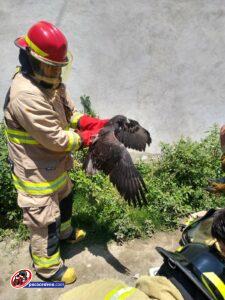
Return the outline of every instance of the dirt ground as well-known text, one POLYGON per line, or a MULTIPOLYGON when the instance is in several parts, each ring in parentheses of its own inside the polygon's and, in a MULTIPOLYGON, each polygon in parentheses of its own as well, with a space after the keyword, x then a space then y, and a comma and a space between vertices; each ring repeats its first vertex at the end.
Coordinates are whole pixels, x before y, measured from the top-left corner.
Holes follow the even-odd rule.
MULTIPOLYGON (((147 274, 150 267, 160 266, 162 259, 155 249, 156 245, 171 250, 175 249, 178 245, 178 241, 180 236, 180 232, 176 231, 175 232, 165 233, 160 232, 156 234, 151 238, 144 240, 136 239, 125 243, 121 246, 113 242, 106 244, 96 244, 87 240, 75 245, 64 245, 61 250, 63 258, 65 258, 66 265, 75 267, 78 278, 75 283, 64 288, 56 289, 51 288, 15 289, 10 286, 10 277, 17 270, 26 268, 33 270, 28 249, 28 242, 24 242, 19 245, 14 241, 4 241, 0 242, 0 299, 5 300, 13 299, 20 300, 36 299, 38 300, 57 299, 60 294, 74 287, 97 279, 106 278, 116 278, 122 280, 128 284, 133 286, 136 279, 141 275, 147 274)), ((33 271, 33 281, 40 281, 33 271)))

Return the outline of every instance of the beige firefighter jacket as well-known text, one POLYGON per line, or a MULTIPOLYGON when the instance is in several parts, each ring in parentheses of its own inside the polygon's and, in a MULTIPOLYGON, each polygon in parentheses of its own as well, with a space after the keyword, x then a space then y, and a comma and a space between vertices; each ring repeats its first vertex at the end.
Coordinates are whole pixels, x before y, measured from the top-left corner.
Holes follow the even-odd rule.
POLYGON ((14 77, 10 88, 7 95, 4 114, 6 126, 6 132, 8 140, 9 157, 13 164, 13 178, 15 186, 18 191, 27 195, 41 196, 51 194, 57 191, 65 185, 68 179, 67 172, 72 166, 72 161, 71 152, 79 148, 80 144, 80 137, 73 130, 69 130, 69 127, 76 128, 77 123, 82 114, 78 113, 63 84, 57 89, 45 89, 38 86, 30 79, 25 77, 20 71, 14 77))
POLYGON ((91 299, 98 300, 147 300, 151 299, 158 300, 184 300, 181 294, 177 288, 165 277, 161 276, 141 276, 136 283, 135 288, 129 287, 121 281, 116 279, 103 279, 94 281, 91 283, 81 285, 61 294, 58 300, 89 300, 91 299))

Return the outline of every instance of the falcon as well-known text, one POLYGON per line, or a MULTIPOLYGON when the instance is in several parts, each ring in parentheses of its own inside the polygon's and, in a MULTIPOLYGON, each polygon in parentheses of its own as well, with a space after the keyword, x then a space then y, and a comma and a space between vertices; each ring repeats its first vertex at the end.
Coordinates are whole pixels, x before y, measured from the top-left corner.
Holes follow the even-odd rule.
POLYGON ((126 148, 134 149, 140 151, 145 151, 147 145, 150 145, 151 141, 150 133, 145 129, 135 120, 129 119, 122 115, 118 115, 109 120, 109 121, 100 131, 89 148, 88 152, 83 165, 84 170, 88 174, 94 174, 99 170, 103 171, 106 175, 109 175, 109 179, 117 189, 122 197, 127 201, 129 205, 140 206, 148 204, 144 193, 148 191, 142 177, 136 168, 128 151, 126 148))

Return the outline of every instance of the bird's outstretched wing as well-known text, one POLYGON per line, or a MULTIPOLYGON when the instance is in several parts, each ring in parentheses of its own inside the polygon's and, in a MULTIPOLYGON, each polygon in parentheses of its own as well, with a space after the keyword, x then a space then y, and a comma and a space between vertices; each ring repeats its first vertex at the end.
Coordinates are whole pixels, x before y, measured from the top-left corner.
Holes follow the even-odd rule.
POLYGON ((130 204, 142 206, 143 204, 147 204, 147 201, 145 197, 145 191, 147 191, 145 184, 141 176, 138 171, 135 167, 133 163, 130 155, 123 144, 120 143, 115 136, 113 131, 105 129, 101 133, 99 137, 93 144, 89 149, 88 154, 84 163, 84 168, 86 172, 92 174, 94 169, 101 170, 106 174, 109 175, 110 180, 127 202, 130 204))
POLYGON ((146 145, 150 145, 151 141, 150 133, 144 128, 136 121, 131 119, 127 119, 125 116, 117 115, 110 120, 110 124, 113 124, 115 127, 115 135, 118 140, 125 145, 125 147, 133 149, 140 151, 145 151, 146 147, 146 145))

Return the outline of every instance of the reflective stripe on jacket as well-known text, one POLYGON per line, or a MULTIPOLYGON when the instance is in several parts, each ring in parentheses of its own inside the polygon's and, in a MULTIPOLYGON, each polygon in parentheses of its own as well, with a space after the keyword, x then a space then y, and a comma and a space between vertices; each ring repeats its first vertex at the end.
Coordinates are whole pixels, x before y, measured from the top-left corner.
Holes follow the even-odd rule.
POLYGON ((36 195, 43 195, 50 194, 60 189, 66 183, 67 179, 65 172, 72 168, 73 163, 71 155, 71 152, 79 148, 81 141, 79 135, 68 127, 76 128, 77 123, 82 114, 76 111, 75 106, 68 94, 63 84, 57 89, 45 89, 38 86, 29 79, 19 72, 13 79, 8 95, 9 98, 4 112, 8 142, 9 156, 14 166, 14 173, 13 177, 14 183, 17 189, 27 194, 36 195))
MULTIPOLYGON (((20 130, 11 129, 7 127, 5 132, 8 139, 10 141, 14 143, 21 144, 37 145, 40 144, 40 143, 30 136, 27 132, 20 130)), ((71 151, 76 150, 79 148, 80 144, 80 136, 75 133, 74 135, 74 132, 67 130, 65 130, 67 135, 68 135, 68 143, 66 148, 65 151, 71 151)))
POLYGON ((136 288, 130 287, 123 287, 119 286, 115 288, 108 292, 104 299, 105 300, 124 300, 130 297, 136 290, 136 288))

